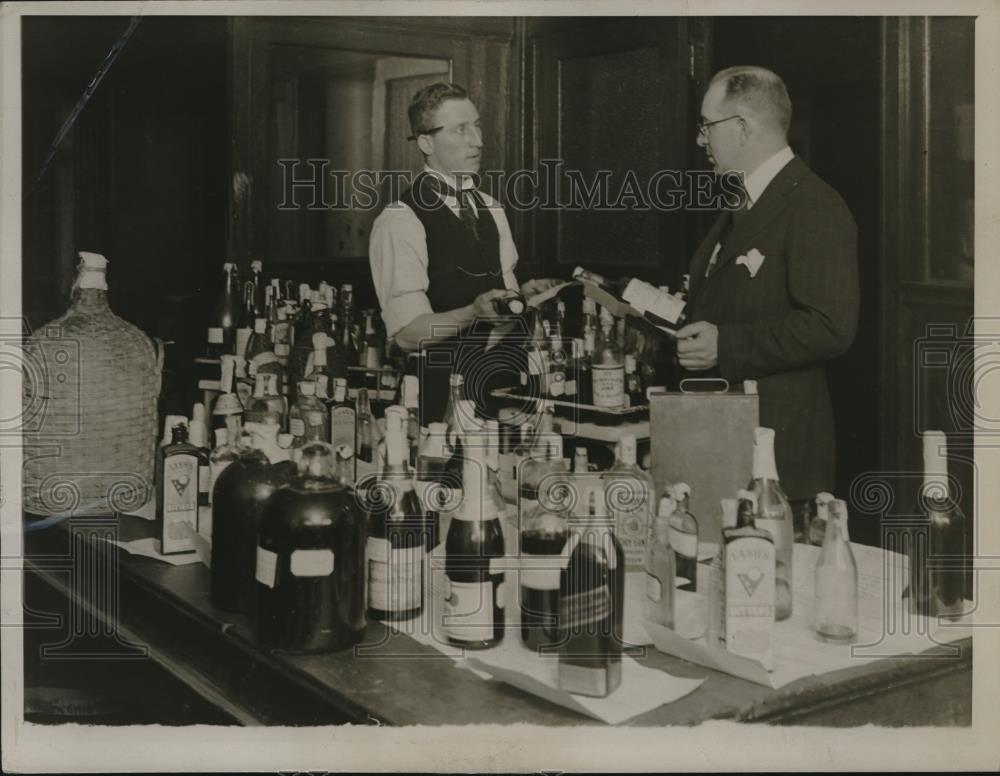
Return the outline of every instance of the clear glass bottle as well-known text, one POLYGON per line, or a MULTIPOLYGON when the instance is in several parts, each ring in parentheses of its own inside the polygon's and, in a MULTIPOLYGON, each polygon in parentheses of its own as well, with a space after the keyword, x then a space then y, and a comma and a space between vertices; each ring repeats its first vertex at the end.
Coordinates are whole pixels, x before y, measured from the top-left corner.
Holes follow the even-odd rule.
POLYGON ((727 529, 735 529, 737 521, 737 499, 721 499, 721 514, 718 550, 710 566, 708 595, 709 613, 706 631, 706 644, 721 648, 726 648, 726 639, 725 556, 725 533, 727 529))
POLYGON ((357 460, 370 464, 375 464, 375 454, 377 443, 377 437, 375 429, 375 420, 372 414, 368 391, 365 387, 358 390, 356 409, 356 429, 354 450, 355 448, 357 460))
POLYGON ((347 382, 346 378, 334 378, 332 402, 329 409, 331 425, 331 442, 334 446, 346 444, 353 449, 356 443, 356 403, 348 398, 347 382))
POLYGON ((315 396, 315 383, 305 380, 299 383, 297 401, 289 410, 289 433, 293 434, 293 447, 302 447, 309 442, 329 442, 329 416, 326 408, 320 400, 315 396))
POLYGON ((644 615, 647 620, 671 629, 674 627, 674 599, 675 577, 678 573, 674 549, 671 546, 671 518, 676 508, 674 500, 670 495, 662 497, 657 514, 651 519, 649 534, 647 540, 645 570, 646 574, 646 594, 644 600, 644 615))
POLYGON ((618 457, 610 469, 601 476, 607 493, 610 514, 614 520, 616 535, 624 550, 626 567, 629 571, 643 571, 645 564, 645 544, 652 513, 655 508, 654 498, 655 489, 652 477, 637 464, 636 438, 632 435, 623 435, 618 448, 618 457))
POLYGON ((591 363, 593 403, 597 407, 616 408, 623 408, 625 393, 624 356, 617 342, 614 331, 614 317, 607 309, 602 309, 600 319, 601 323, 591 363))
POLYGON ((756 527, 771 532, 774 541, 776 560, 776 619, 782 621, 792 615, 793 564, 792 559, 794 535, 792 510, 779 482, 774 453, 775 431, 769 428, 758 427, 755 431, 753 466, 753 478, 748 487, 757 497, 756 527))
POLYGON ((697 591, 698 549, 698 521, 689 510, 690 487, 685 483, 677 483, 670 490, 676 507, 670 517, 670 542, 676 554, 676 568, 677 576, 689 580, 679 589, 691 591, 697 591))
POLYGON ((964 592, 967 561, 966 542, 966 518, 950 490, 947 457, 947 440, 944 431, 924 431, 923 438, 924 480, 919 494, 918 511, 924 522, 910 531, 908 551, 910 576, 909 595, 912 612, 926 616, 942 616, 953 620, 964 613, 964 592))
POLYGON ((314 385, 313 395, 323 403, 330 401, 333 395, 333 382, 334 378, 328 367, 327 360, 329 346, 332 342, 331 336, 324 332, 318 332, 313 335, 313 351, 311 359, 311 369, 307 366, 307 373, 304 379, 314 385))
POLYGON ((408 413, 407 426, 407 435, 409 450, 410 467, 415 467, 419 453, 421 436, 419 413, 419 378, 415 375, 404 375, 401 385, 402 403, 408 413))
POLYGON ((426 555, 432 529, 414 488, 412 476, 408 464, 408 447, 406 439, 407 410, 397 404, 386 408, 386 462, 379 479, 367 489, 368 538, 367 542, 368 616, 378 620, 399 621, 410 620, 420 615, 424 606, 426 555))
POLYGON ((563 444, 561 436, 553 432, 536 437, 536 444, 530 449, 528 458, 521 463, 518 473, 518 520, 519 530, 523 530, 523 522, 537 507, 540 495, 540 489, 548 475, 563 470, 563 444))
POLYGON ((856 638, 858 631, 858 575, 856 562, 849 541, 847 522, 847 506, 843 500, 835 499, 830 502, 825 537, 815 569, 813 628, 819 641, 849 643, 856 638))

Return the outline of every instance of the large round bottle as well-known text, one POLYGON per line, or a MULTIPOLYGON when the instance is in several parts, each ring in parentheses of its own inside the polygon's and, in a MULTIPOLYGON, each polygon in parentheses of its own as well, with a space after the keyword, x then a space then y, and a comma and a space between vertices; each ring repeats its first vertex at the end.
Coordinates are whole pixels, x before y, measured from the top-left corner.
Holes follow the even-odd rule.
POLYGON ((258 635, 262 645, 289 653, 313 653, 337 650, 359 643, 366 627, 364 561, 367 534, 365 521, 352 490, 337 478, 334 450, 330 445, 318 441, 302 448, 298 475, 272 495, 264 508, 260 526, 256 556, 258 635))
POLYGON ((272 465, 263 451, 252 448, 239 450, 237 458, 221 472, 213 487, 212 504, 211 597, 213 605, 223 610, 237 612, 251 612, 255 604, 255 579, 257 535, 264 504, 279 487, 288 482, 295 473, 295 466, 288 461, 272 465))

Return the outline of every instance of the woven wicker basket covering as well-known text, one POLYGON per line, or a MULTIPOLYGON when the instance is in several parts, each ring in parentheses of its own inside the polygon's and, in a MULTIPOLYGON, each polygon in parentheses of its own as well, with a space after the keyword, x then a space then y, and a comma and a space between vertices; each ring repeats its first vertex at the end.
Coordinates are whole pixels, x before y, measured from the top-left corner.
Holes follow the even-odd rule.
POLYGON ((95 515, 135 511, 155 494, 153 478, 157 428, 157 400, 160 390, 163 353, 142 331, 113 314, 107 304, 103 256, 80 253, 82 259, 69 310, 65 314, 33 333, 25 342, 23 386, 24 478, 23 500, 25 512, 41 515, 95 515))

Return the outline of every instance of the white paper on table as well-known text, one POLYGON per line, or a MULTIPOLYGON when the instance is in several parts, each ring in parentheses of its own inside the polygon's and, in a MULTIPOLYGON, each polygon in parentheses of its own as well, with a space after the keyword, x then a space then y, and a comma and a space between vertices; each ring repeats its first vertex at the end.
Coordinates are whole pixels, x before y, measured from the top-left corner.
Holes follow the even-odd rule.
POLYGON ((187 523, 181 523, 182 529, 194 547, 197 559, 210 569, 211 565, 211 543, 210 539, 205 537, 200 531, 196 531, 187 523))
POLYGON ((164 555, 158 552, 156 539, 152 537, 146 538, 128 541, 109 540, 114 544, 133 555, 151 558, 177 566, 200 562, 197 553, 183 553, 164 555))
POLYGON ((622 678, 620 686, 603 699, 573 694, 558 688, 558 659, 554 657, 542 657, 518 644, 506 649, 490 650, 476 657, 465 659, 471 668, 488 672, 498 679, 554 703, 611 724, 616 724, 682 698, 697 689, 704 680, 676 677, 664 671, 642 666, 630 657, 622 656, 622 678))
POLYGON ((691 641, 674 632, 648 622, 644 623, 657 649, 697 664, 729 673, 775 689, 807 676, 822 674, 895 656, 921 652, 934 646, 967 637, 971 633, 967 622, 950 623, 910 614, 901 594, 908 576, 906 556, 852 543, 852 548, 858 567, 859 591, 859 635, 854 644, 833 644, 820 641, 812 631, 810 619, 813 605, 814 571, 820 548, 796 543, 793 556, 793 614, 789 619, 774 624, 774 671, 769 673, 757 662, 705 644, 703 639, 691 641))

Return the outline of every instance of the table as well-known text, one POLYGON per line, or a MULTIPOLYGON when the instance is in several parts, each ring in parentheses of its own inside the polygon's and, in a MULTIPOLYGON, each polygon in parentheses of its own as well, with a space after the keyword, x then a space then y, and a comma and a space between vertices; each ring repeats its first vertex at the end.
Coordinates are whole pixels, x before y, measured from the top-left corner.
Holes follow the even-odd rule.
MULTIPOLYGON (((25 534, 25 568, 71 600, 85 615, 105 624, 116 622, 123 644, 147 645, 150 657, 208 701, 244 725, 365 724, 475 724, 602 725, 497 681, 484 681, 433 649, 398 634, 383 643, 388 629, 378 622, 368 624, 365 657, 355 657, 351 651, 315 656, 290 656, 271 653, 256 644, 251 616, 227 614, 212 607, 209 596, 209 570, 199 563, 179 567, 129 554, 104 540, 112 537, 127 541, 153 535, 153 523, 136 518, 77 519, 25 534), (101 568, 119 589, 119 596, 100 601, 97 592, 85 590, 68 568, 101 568)), ((774 690, 648 649, 639 662, 685 677, 707 677, 699 689, 678 701, 629 720, 631 726, 692 725, 710 719, 849 727, 869 723, 889 725, 971 725, 972 640, 964 639, 949 645, 960 649, 959 657, 947 659, 893 658, 799 681, 774 690)), ((940 647, 921 654, 929 658, 944 653, 940 647)))

